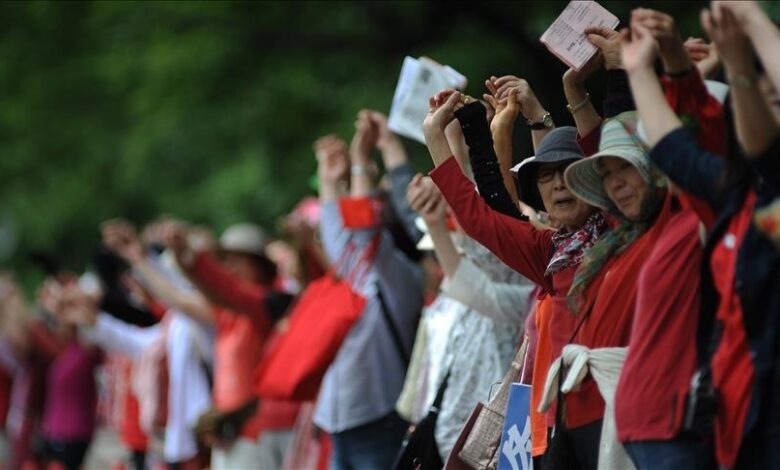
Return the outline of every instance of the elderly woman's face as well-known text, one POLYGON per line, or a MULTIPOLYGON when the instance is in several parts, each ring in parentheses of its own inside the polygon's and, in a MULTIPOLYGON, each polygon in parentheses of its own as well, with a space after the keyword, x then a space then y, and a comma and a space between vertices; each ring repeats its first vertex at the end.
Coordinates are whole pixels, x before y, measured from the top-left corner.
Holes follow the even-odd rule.
POLYGON ((637 221, 641 218, 642 203, 648 196, 650 192, 650 186, 643 178, 634 165, 623 159, 616 157, 602 157, 597 162, 598 171, 602 179, 604 189, 607 195, 617 208, 628 220, 637 221))
POLYGON ((537 186, 544 206, 550 218, 570 230, 577 230, 596 209, 575 196, 567 186, 563 175, 565 168, 573 161, 572 160, 558 163, 542 163, 537 172, 537 186))

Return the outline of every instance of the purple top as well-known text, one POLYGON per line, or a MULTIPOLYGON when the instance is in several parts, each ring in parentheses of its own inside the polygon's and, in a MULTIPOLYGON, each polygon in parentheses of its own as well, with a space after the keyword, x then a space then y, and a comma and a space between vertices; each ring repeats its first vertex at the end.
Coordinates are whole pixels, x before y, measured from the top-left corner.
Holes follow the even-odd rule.
POLYGON ((101 355, 97 349, 84 346, 74 341, 59 353, 49 367, 47 378, 42 430, 45 438, 60 440, 89 440, 95 428, 97 395, 94 371, 100 360, 101 355))

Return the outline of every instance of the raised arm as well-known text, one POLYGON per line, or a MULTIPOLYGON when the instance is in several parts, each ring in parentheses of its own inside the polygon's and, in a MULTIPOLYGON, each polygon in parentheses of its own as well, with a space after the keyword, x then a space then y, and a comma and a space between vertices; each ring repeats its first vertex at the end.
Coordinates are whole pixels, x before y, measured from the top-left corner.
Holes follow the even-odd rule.
POLYGON ((416 213, 410 208, 406 198, 407 187, 412 180, 415 174, 414 168, 408 158, 407 152, 400 138, 389 129, 386 118, 382 113, 372 112, 371 117, 378 130, 378 135, 376 146, 379 150, 386 173, 389 178, 391 186, 390 190, 391 202, 407 233, 415 243, 423 236, 415 224, 416 213))
MULTIPOLYGON (((717 47, 721 55, 729 84, 737 138, 747 157, 754 158, 763 155, 775 141, 780 132, 780 128, 771 113, 767 102, 757 85, 757 71, 755 65, 755 55, 746 32, 738 21, 728 2, 714 2, 712 11, 704 10, 701 16, 703 26, 717 47)), ((776 48, 772 60, 777 60, 776 48)), ((780 42, 774 42, 775 48, 780 42)))
POLYGON ((515 218, 523 218, 518 208, 516 190, 513 179, 508 183, 504 174, 504 164, 500 163, 497 157, 491 134, 486 118, 486 109, 480 102, 472 102, 458 110, 455 114, 459 122, 469 150, 469 155, 476 185, 480 195, 492 209, 515 218), (514 190, 514 196, 507 184, 514 190))
POLYGON ((483 95, 496 110, 496 114, 491 122, 491 129, 496 146, 496 152, 503 167, 505 158, 508 162, 506 166, 511 167, 512 160, 511 149, 511 139, 518 112, 521 113, 531 131, 533 147, 535 151, 541 141, 555 126, 551 118, 546 123, 545 118, 549 113, 542 105, 526 80, 510 75, 497 78, 493 77, 485 82, 490 94, 483 95), (514 104, 509 99, 511 94, 516 95, 514 104), (535 124, 544 124, 540 127, 535 124))
POLYGON ((780 30, 772 21, 762 9, 758 2, 751 0, 742 0, 738 1, 712 1, 713 10, 723 9, 731 12, 743 31, 747 34, 775 90, 780 90, 780 55, 778 55, 778 47, 780 47, 780 30))
POLYGON ((127 222, 120 220, 115 220, 104 223, 102 228, 104 244, 110 249, 114 251, 130 264, 134 273, 141 278, 144 286, 150 290, 154 297, 166 304, 198 320, 210 323, 214 321, 210 303, 199 291, 184 291, 176 286, 152 264, 146 256, 145 251, 132 226, 127 222))
POLYGON ((447 205, 444 199, 435 184, 427 177, 417 174, 409 186, 407 196, 411 207, 423 217, 433 242, 436 255, 446 276, 452 276, 457 269, 461 259, 461 255, 457 250, 450 235, 446 219, 447 205))

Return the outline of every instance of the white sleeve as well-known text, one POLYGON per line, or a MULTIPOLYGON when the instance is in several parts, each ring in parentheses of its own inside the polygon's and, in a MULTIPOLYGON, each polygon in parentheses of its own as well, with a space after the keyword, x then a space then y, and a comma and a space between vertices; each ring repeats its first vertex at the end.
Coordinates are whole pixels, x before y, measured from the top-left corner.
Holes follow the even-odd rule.
POLYGON ((465 304, 479 313, 488 317, 499 323, 514 324, 523 323, 529 311, 531 303, 529 300, 536 287, 530 280, 520 283, 504 283, 492 281, 488 275, 467 258, 463 257, 460 262, 456 271, 451 277, 446 278, 442 284, 442 292, 453 299, 465 304))
POLYGON ((102 311, 98 316, 94 326, 83 330, 83 336, 89 341, 108 351, 118 352, 127 356, 131 359, 135 359, 138 355, 162 333, 159 325, 147 327, 141 327, 124 322, 102 311))

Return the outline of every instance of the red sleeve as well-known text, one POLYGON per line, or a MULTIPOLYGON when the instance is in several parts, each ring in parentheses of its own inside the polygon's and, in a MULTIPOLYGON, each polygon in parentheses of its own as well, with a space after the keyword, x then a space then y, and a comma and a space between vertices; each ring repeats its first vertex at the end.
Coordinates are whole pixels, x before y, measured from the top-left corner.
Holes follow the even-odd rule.
MULTIPOLYGON (((697 141, 700 147, 718 155, 725 155, 727 143, 726 124, 722 106, 714 97, 710 95, 698 70, 695 66, 686 77, 679 79, 672 79, 667 76, 661 77, 667 101, 675 112, 684 120, 687 118, 695 121, 697 141)), ((716 218, 715 212, 707 203, 687 193, 682 193, 680 199, 683 206, 692 208, 707 227, 711 227, 716 218)))
POLYGON ((28 331, 28 338, 33 349, 42 355, 46 360, 52 360, 57 356, 64 346, 63 341, 44 324, 39 321, 35 321, 30 324, 28 331))
POLYGON ((577 134, 577 142, 584 156, 590 156, 598 152, 600 142, 601 124, 584 136, 577 134))
POLYGON ((451 157, 443 164, 429 173, 452 208, 460 225, 469 236, 489 249, 507 265, 547 290, 552 291, 551 279, 544 275, 552 248, 552 232, 536 230, 531 223, 505 215, 491 209, 477 193, 473 184, 463 174, 455 158, 451 157))
POLYGON ((230 274, 217 262, 212 253, 206 252, 201 252, 196 255, 191 272, 197 283, 207 296, 216 298, 217 302, 239 313, 251 315, 257 321, 261 319, 266 329, 270 329, 273 322, 266 308, 265 301, 269 292, 267 288, 259 284, 245 281, 230 274))
POLYGON ((167 306, 155 299, 151 299, 147 304, 149 311, 157 320, 161 320, 164 316, 168 310, 167 306))

